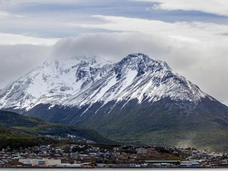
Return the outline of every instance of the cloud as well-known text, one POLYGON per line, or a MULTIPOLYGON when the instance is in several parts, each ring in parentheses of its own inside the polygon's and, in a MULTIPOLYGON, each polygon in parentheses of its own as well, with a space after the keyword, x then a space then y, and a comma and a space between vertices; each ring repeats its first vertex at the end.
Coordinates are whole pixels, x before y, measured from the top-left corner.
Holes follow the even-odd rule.
POLYGON ((50 57, 54 59, 62 58, 66 59, 75 56, 96 55, 111 61, 117 62, 130 53, 141 52, 147 54, 152 58, 165 61, 170 65, 173 70, 182 75, 200 87, 204 91, 222 101, 227 99, 228 78, 223 76, 228 74, 227 62, 228 64, 227 53, 228 55, 227 43, 225 39, 217 40, 213 42, 201 41, 188 41, 163 35, 134 32, 123 32, 119 33, 103 33, 85 34, 80 36, 61 39, 55 44, 51 46, 31 45, 0 45, 0 58, 1 62, 0 75, 0 86, 3 85, 4 81, 15 80, 46 60, 50 57))
POLYGON ((216 37, 216 39, 227 38, 224 34, 226 34, 228 29, 228 25, 217 24, 213 23, 193 22, 178 22, 170 23, 157 20, 153 20, 133 18, 110 16, 95 15, 91 17, 98 18, 104 22, 101 24, 71 24, 71 26, 79 27, 80 26, 86 28, 101 29, 105 29, 111 31, 134 32, 138 32, 150 34, 156 34, 183 40, 188 41, 213 41, 216 37))
POLYGON ((0 19, 5 19, 14 17, 12 18, 20 18, 24 16, 20 15, 16 15, 8 12, 2 11, 0 11, 0 19))
POLYGON ((41 64, 45 61, 47 60, 50 55, 51 46, 50 48, 50 46, 26 45, 0 45, 0 59, 1 63, 0 72, 0 88, 4 86, 11 81, 13 81, 17 79, 21 76, 25 74, 29 71, 33 69, 37 66, 41 64))
POLYGON ((166 10, 175 10, 194 11, 198 11, 224 16, 228 16, 228 1, 220 0, 193 0, 189 1, 183 0, 168 0, 170 1, 164 0, 129 0, 132 1, 143 2, 147 2, 158 3, 154 5, 153 4, 153 9, 156 9, 161 10, 159 9, 166 10))
MULTIPOLYGON (((103 0, 94 1, 90 0, 52 0, 48 1, 44 0, 8 0, 6 1, 0 1, 0 58, 1 62, 0 77, 0 87, 3 82, 15 79, 27 72, 50 57, 54 58, 68 58, 74 56, 91 55, 95 55, 115 61, 118 61, 130 53, 138 52, 142 52, 147 54, 153 58, 166 61, 174 70, 201 87, 204 91, 221 100, 227 99, 228 95, 227 89, 228 85, 228 77, 221 77, 228 74, 227 64, 228 26, 224 21, 225 17, 216 16, 213 20, 221 19, 224 24, 217 24, 203 20, 199 22, 196 17, 189 14, 192 22, 185 21, 185 16, 179 21, 176 17, 184 11, 199 11, 219 15, 227 16, 227 2, 217 0, 197 1, 169 0, 171 1, 159 0, 131 0, 139 2, 124 1, 116 0, 113 8, 114 0, 107 1, 103 0), (177 12, 171 17, 173 22, 170 21, 168 15, 172 13, 171 10, 182 10, 177 12), (164 21, 144 18, 160 17, 161 14, 164 21), (117 6, 121 3, 126 6, 126 10, 117 6), (148 4, 148 10, 152 9, 151 13, 141 10, 146 9, 148 4), (60 38, 70 36, 72 37, 60 39, 60 38), (148 3, 139 3, 141 2, 150 2, 148 3)), ((212 21, 207 16, 207 21, 212 21)))
MULTIPOLYGON (((0 9, 13 9, 18 8, 29 7, 43 5, 81 5, 87 5, 92 6, 90 5, 97 6, 99 4, 104 4, 109 3, 108 1, 104 0, 95 0, 97 1, 91 0, 47 0, 49 1, 45 0, 19 0, 21 1, 15 0, 1 0, 0 3, 0 9)), ((114 0, 110 0, 110 2, 114 2, 114 0)))
POLYGON ((1 44, 4 45, 13 45, 22 44, 39 45, 51 45, 55 44, 58 40, 57 38, 41 38, 29 36, 20 35, 18 34, 14 34, 0 33, 0 38, 1 36, 0 42, 0 46, 1 44))
MULTIPOLYGON (((58 9, 52 10, 47 10, 41 11, 42 7, 36 6, 34 8, 28 7, 24 10, 22 9, 18 9, 12 12, 0 11, 0 33, 5 33, 9 37, 10 34, 15 37, 15 40, 20 39, 26 40, 27 39, 31 39, 31 37, 36 38, 40 38, 39 42, 44 40, 44 38, 48 38, 47 42, 53 41, 51 39, 64 37, 71 36, 76 36, 81 33, 92 32, 90 29, 86 29, 79 27, 77 28, 69 26, 72 21, 83 24, 88 23, 97 23, 96 19, 92 19, 89 14, 79 13, 84 10, 80 9, 78 13, 78 10, 66 9, 68 10, 57 10, 62 7, 59 5, 61 7, 54 7, 58 9), (22 36, 27 36, 27 38, 22 38, 22 36)), ((37 39, 33 42, 39 41, 37 39)), ((47 44, 53 44, 52 42, 47 44)), ((69 7, 70 9, 70 4, 69 7)))
POLYGON ((76 56, 91 55, 96 55, 117 62, 130 53, 141 52, 147 54, 152 58, 165 61, 170 65, 173 70, 182 75, 199 86, 202 90, 220 100, 227 99, 228 78, 222 76, 228 74, 228 70, 227 66, 228 61, 227 56, 228 52, 226 40, 217 40, 213 42, 201 41, 189 41, 157 34, 153 34, 133 32, 129 33, 110 33, 88 34, 77 37, 68 38, 62 39, 53 46, 52 53, 52 57, 57 58, 64 58, 76 56))
POLYGON ((61 0, 47 0, 49 1, 43 0, 32 0, 34 1, 28 0, 19 0, 21 1, 15 0, 4 0, 6 1, 2 0, 4 1, 0 2, 1 5, 8 6, 22 5, 28 4, 30 5, 45 4, 80 4, 84 2, 90 2, 90 0, 63 0, 65 1, 61 0))
POLYGON ((62 58, 73 57, 77 55, 81 56, 88 55, 97 55, 117 62, 130 53, 137 52, 141 52, 148 53, 154 56, 159 56, 165 52, 168 52, 170 47, 162 43, 166 40, 161 40, 157 37, 146 34, 134 33, 96 33, 92 34, 86 34, 76 37, 66 38, 62 39, 56 43, 53 47, 52 52, 52 57, 57 58, 62 58))

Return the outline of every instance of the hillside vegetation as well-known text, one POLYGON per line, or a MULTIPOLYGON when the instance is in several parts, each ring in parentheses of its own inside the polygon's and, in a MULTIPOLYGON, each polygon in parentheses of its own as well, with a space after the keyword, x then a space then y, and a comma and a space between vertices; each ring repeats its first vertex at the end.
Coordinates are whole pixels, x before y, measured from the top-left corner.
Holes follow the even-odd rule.
POLYGON ((5 111, 0 111, 0 126, 2 130, 3 136, 8 135, 8 137, 15 137, 15 140, 16 139, 21 136, 25 138, 27 137, 32 138, 31 134, 32 135, 38 136, 36 135, 46 136, 48 135, 53 136, 58 136, 65 137, 68 135, 72 135, 82 139, 91 140, 100 143, 117 143, 104 137, 99 133, 98 132, 91 129, 86 129, 70 126, 68 126, 60 124, 56 124, 48 122, 45 122, 43 119, 33 118, 28 117, 11 112, 5 111), (9 129, 4 129, 4 128, 8 128, 9 129), (24 134, 21 133, 26 133, 24 134))
POLYGON ((60 141, 45 137, 40 137, 33 135, 31 135, 16 131, 13 130, 8 128, 0 127, 0 149, 4 148, 17 149, 21 147, 30 147, 40 145, 56 144, 60 142, 60 141))

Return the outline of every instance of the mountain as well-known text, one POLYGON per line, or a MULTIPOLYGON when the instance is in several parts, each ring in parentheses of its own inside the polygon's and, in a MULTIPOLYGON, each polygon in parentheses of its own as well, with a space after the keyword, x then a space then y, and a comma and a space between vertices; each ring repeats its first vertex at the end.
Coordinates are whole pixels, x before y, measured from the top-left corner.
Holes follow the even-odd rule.
POLYGON ((225 101, 221 103, 225 104, 224 105, 228 106, 228 101, 225 101))
POLYGON ((9 85, 0 91, 0 108, 8 108, 19 109, 18 111, 24 111, 28 110, 41 103, 48 104, 62 104, 66 99, 67 101, 72 94, 80 94, 80 91, 88 88, 95 81, 100 79, 104 75, 108 72, 111 65, 106 65, 107 61, 93 57, 75 57, 77 58, 69 59, 66 62, 64 59, 60 60, 50 61, 46 62, 41 66, 33 70, 26 75, 9 85))
POLYGON ((219 148, 223 149, 228 147, 224 142, 227 138, 228 118, 228 108, 212 97, 202 91, 195 85, 183 77, 176 73, 164 62, 152 59, 147 55, 140 53, 135 53, 127 56, 117 63, 111 63, 96 57, 79 57, 66 60, 61 60, 49 61, 17 80, 0 91, 0 108, 7 110, 16 111, 28 116, 34 116, 44 118, 45 120, 83 127, 97 130, 110 138, 114 138, 119 141, 131 143, 142 143, 162 145, 187 145, 197 147, 219 148))
POLYGON ((23 135, 23 137, 29 137, 36 138, 40 139, 39 138, 34 136, 58 137, 66 138, 70 136, 76 137, 74 139, 78 141, 86 141, 88 140, 100 143, 117 143, 104 137, 96 131, 89 129, 84 129, 76 127, 59 124, 49 123, 51 122, 46 122, 42 119, 27 117, 16 113, 4 111, 0 111, 0 128, 4 130, 9 129, 11 130, 8 132, 19 131, 17 138, 15 141, 19 141, 19 135, 23 135))
POLYGON ((170 67, 164 62, 154 60, 143 54, 131 54, 116 64, 106 64, 107 62, 98 58, 92 57, 80 57, 67 60, 58 60, 44 63, 44 65, 35 69, 0 91, 0 108, 6 109, 8 108, 17 109, 20 111, 27 111, 40 104, 46 104, 77 107, 81 107, 89 104, 93 104, 99 102, 106 104, 113 101, 127 101, 137 99, 140 104, 142 101, 147 100, 150 102, 155 102, 167 97, 173 100, 183 100, 196 102, 205 97, 213 99, 201 91, 198 87, 172 71, 170 67))

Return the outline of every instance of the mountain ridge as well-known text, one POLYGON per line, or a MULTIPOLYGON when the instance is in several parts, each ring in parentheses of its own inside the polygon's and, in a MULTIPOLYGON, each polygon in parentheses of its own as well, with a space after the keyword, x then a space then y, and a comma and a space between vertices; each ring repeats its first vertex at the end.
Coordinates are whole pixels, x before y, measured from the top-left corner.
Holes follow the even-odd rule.
MULTIPOLYGON (((203 144, 214 146, 218 143, 215 139, 211 144, 209 137, 213 136, 225 140, 226 129, 228 128, 228 108, 212 97, 200 90, 198 86, 192 83, 172 70, 167 63, 157 60, 152 59, 148 56, 142 53, 134 53, 127 56, 118 62, 110 64, 101 63, 95 59, 91 61, 87 61, 82 58, 78 60, 62 61, 52 63, 52 65, 47 64, 43 67, 47 70, 40 70, 35 74, 28 74, 26 79, 20 79, 15 82, 0 92, 0 108, 11 110, 20 110, 24 115, 31 116, 40 117, 50 121, 83 127, 98 130, 108 137, 122 142, 147 143, 169 145, 173 145, 177 144, 181 141, 189 140, 188 135, 194 135, 191 141, 195 145, 200 146, 200 141, 204 140, 203 144)), ((223 143, 221 147, 228 148, 223 143)))
POLYGON ((87 58, 75 58, 66 62, 62 60, 61 62, 57 61, 46 63, 42 66, 37 68, 4 89, 0 90, 0 108, 11 108, 28 110, 37 105, 38 104, 54 104, 66 106, 81 106, 87 104, 95 103, 98 101, 102 101, 106 103, 113 100, 138 99, 139 104, 146 95, 152 102, 159 100, 163 97, 170 97, 177 100, 179 99, 183 100, 196 101, 205 96, 206 94, 201 91, 197 86, 188 81, 183 77, 173 72, 166 62, 154 60, 147 56, 141 53, 136 53, 129 55, 116 64, 105 63, 104 61, 100 62, 95 57, 87 58))

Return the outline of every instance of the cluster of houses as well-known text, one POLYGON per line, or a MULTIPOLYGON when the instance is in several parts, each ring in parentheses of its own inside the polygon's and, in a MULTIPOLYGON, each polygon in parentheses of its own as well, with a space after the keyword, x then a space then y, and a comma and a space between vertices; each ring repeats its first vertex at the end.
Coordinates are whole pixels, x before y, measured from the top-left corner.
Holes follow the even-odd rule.
POLYGON ((55 146, 51 146, 51 145, 35 147, 21 148, 17 150, 11 149, 9 147, 0 151, 0 167, 81 167, 117 167, 121 168, 126 167, 153 167, 151 168, 158 167, 228 167, 228 153, 219 153, 203 151, 198 150, 191 148, 163 147, 161 148, 152 146, 140 147, 131 145, 129 146, 119 146, 92 144, 70 144, 72 145, 55 146))

